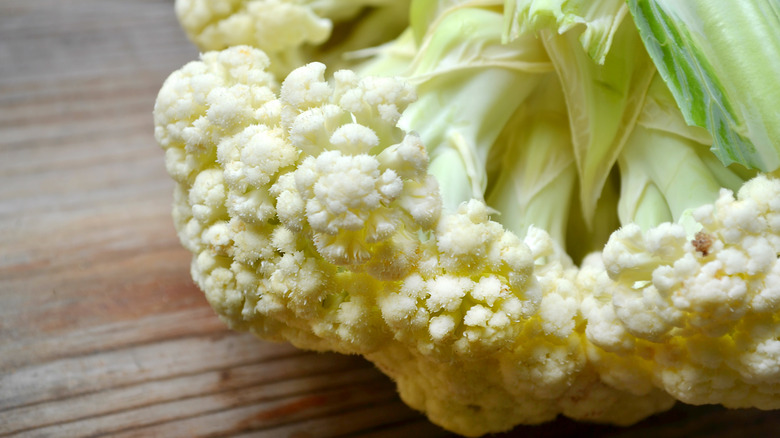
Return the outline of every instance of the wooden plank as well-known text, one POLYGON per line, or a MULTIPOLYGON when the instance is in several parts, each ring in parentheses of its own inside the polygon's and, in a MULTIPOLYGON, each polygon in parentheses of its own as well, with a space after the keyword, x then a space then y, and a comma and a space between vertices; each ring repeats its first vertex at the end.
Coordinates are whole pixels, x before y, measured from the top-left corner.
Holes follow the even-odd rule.
MULTIPOLYGON (((24 291, 25 284, 31 288, 24 294, 0 293, 0 305, 4 310, 1 315, 0 328, 4 338, 2 345, 15 344, 17 348, 38 338, 50 344, 62 334, 85 330, 121 321, 129 322, 151 315, 205 306, 205 301, 201 293, 193 286, 188 274, 189 255, 173 242, 160 248, 153 244, 147 249, 106 251, 90 260, 80 260, 76 257, 63 268, 52 268, 58 262, 34 261, 24 265, 29 276, 12 276, 4 281, 12 290, 24 291)), ((35 356, 37 352, 29 352, 29 356, 35 356)), ((19 362, 12 358, 7 358, 11 362, 19 362)), ((151 326, 140 329, 153 330, 151 326)), ((71 339, 79 338, 75 334, 71 339)))
POLYGON ((167 436, 188 427, 241 429, 241 421, 264 427, 328 414, 377 399, 398 401, 392 384, 361 358, 300 352, 288 345, 261 342, 249 336, 227 332, 188 277, 189 254, 181 248, 172 228, 170 213, 172 183, 164 171, 162 155, 152 136, 151 110, 157 90, 170 72, 196 57, 197 51, 186 41, 173 16, 173 1, 80 0, 71 2, 7 0, 0 5, 0 174, 0 275, 0 431, 25 436, 79 436, 97 433, 159 434, 167 436))
POLYGON ((112 0, 80 0, 76 1, 40 0, 33 2, 22 0, 4 0, 0 5, 0 40, 4 46, 0 53, 0 84, 14 84, 33 81, 41 83, 64 78, 80 78, 99 76, 109 79, 118 74, 149 71, 169 71, 196 57, 197 50, 186 41, 174 17, 172 0, 148 0, 134 1, 112 0))
POLYGON ((319 438, 337 437, 344 436, 359 432, 361 436, 366 436, 365 431, 380 424, 388 434, 387 437, 422 436, 429 438, 451 435, 427 422, 427 427, 414 429, 415 435, 403 435, 402 432, 408 432, 412 430, 403 427, 399 428, 394 427, 398 422, 403 425, 411 419, 419 420, 419 416, 397 400, 393 399, 383 403, 368 404, 359 408, 332 414, 325 417, 320 417, 288 424, 272 429, 262 429, 240 434, 235 438, 273 438, 283 436, 296 437, 315 436, 319 438))
MULTIPOLYGON (((129 427, 152 422, 147 420, 158 416, 158 406, 162 404, 176 405, 180 416, 191 416, 201 411, 210 400, 205 400, 208 396, 222 400, 234 398, 237 402, 248 396, 239 394, 245 389, 257 392, 259 386, 264 385, 263 397, 281 397, 286 394, 278 388, 274 389, 273 384, 285 380, 298 379, 299 384, 308 388, 318 385, 323 388, 331 382, 343 382, 348 369, 351 382, 378 377, 378 373, 370 368, 365 362, 353 357, 331 355, 325 360, 316 353, 303 353, 299 355, 274 359, 264 362, 226 368, 190 375, 166 378, 67 398, 66 403, 56 400, 19 408, 13 408, 0 412, 0 432, 10 433, 74 422, 93 424, 109 420, 118 425, 122 419, 136 421, 142 416, 141 423, 129 423, 122 427, 129 427), (186 400, 193 408, 177 404, 186 400), (126 415, 131 410, 136 414, 126 415)), ((292 386, 295 391, 301 390, 292 386)))
MULTIPOLYGON (((198 51, 186 41, 173 15, 173 1, 150 1, 136 2, 82 0, 69 2, 42 0, 34 3, 12 0, 0 3, 0 171, 4 184, 0 184, 0 317, 0 371, 35 360, 86 352, 92 336, 80 336, 109 329, 111 324, 167 320, 153 315, 205 306, 201 295, 192 285, 187 271, 190 255, 182 250, 172 229, 170 214, 172 183, 165 174, 160 150, 153 140, 151 110, 157 90, 167 74, 195 57, 198 51)), ((125 333, 117 345, 135 342, 125 333)), ((152 339, 157 331, 147 330, 141 338, 152 339)), ((161 327, 162 336, 171 336, 170 327, 161 327)), ((98 348, 108 347, 110 343, 104 339, 98 348)), ((203 333, 202 323, 192 333, 203 333)))
POLYGON ((262 343, 253 339, 251 335, 228 332, 219 332, 213 335, 170 340, 118 350, 101 351, 91 355, 67 358, 26 366, 0 376, 0 409, 50 401, 101 390, 156 380, 167 377, 187 375, 302 353, 288 344, 262 343))
MULTIPOLYGON (((197 57, 197 51, 185 38, 174 17, 172 0, 3 0, 0 7, 0 435, 33 436, 202 436, 236 434, 247 436, 366 436, 376 438, 403 436, 451 436, 400 403, 392 383, 361 358, 303 352, 288 345, 263 342, 248 335, 229 332, 215 316, 189 277, 190 254, 180 247, 170 219, 172 182, 164 170, 163 155, 154 141, 151 111, 159 87, 172 70, 197 57)), ((773 412, 682 406, 627 429, 583 424, 564 419, 538 427, 519 427, 504 436, 570 436, 576 434, 626 436, 769 436, 780 427, 780 418, 773 412)))
POLYGON ((116 349, 132 345, 225 331, 225 327, 209 307, 198 307, 162 314, 156 314, 128 321, 121 321, 99 326, 73 330, 54 337, 44 335, 36 338, 26 338, 23 342, 0 344, 0 371, 9 371, 26 364, 47 362, 52 360, 116 349), (153 331, 147 327, 154 327, 153 331), (35 348, 30 348, 31 343, 35 348))
POLYGON ((416 437, 441 438, 454 436, 454 435, 424 419, 417 417, 409 421, 387 424, 383 424, 373 429, 364 429, 352 434, 345 434, 344 437, 379 438, 416 437))
POLYGON ((230 410, 242 410, 249 405, 277 406, 289 399, 296 400, 313 392, 334 391, 365 385, 387 384, 379 373, 361 361, 317 360, 312 353, 307 353, 310 366, 300 366, 302 361, 299 356, 266 361, 262 363, 193 375, 169 378, 70 399, 66 407, 50 403, 36 413, 34 407, 9 411, 0 418, 14 425, 14 430, 41 436, 53 435, 80 436, 100 434, 114 434, 139 428, 161 430, 173 433, 177 423, 190 423, 195 418, 214 413, 221 415, 230 410), (36 424, 34 416, 49 412, 50 416, 36 424), (95 402, 111 406, 112 410, 96 406, 95 402))
MULTIPOLYGON (((324 391, 313 391, 297 396, 266 402, 245 404, 237 408, 193 417, 179 421, 147 427, 137 428, 122 433, 112 434, 118 438, 141 437, 197 436, 227 436, 240 431, 260 428, 275 429, 280 425, 292 422, 301 422, 314 416, 330 417, 339 412, 389 400, 395 397, 394 387, 384 379, 380 379, 375 382, 365 385, 345 384, 336 389, 324 391)), ((277 430, 273 430, 273 436, 286 436, 277 430)), ((338 421, 334 420, 329 425, 338 421)))

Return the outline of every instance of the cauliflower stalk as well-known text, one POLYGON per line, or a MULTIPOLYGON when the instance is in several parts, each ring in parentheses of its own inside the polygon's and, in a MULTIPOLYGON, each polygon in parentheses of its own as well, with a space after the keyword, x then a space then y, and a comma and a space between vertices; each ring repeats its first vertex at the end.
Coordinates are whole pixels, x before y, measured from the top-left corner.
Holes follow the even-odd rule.
POLYGON ((630 19, 646 2, 547 2, 512 0, 411 1, 407 29, 391 42, 359 52, 351 70, 326 71, 325 64, 310 61, 328 50, 312 48, 328 39, 334 23, 350 22, 348 29, 357 30, 385 7, 407 9, 389 1, 181 1, 176 4, 185 28, 202 47, 215 48, 171 75, 161 89, 154 109, 155 137, 164 150, 167 170, 175 182, 173 219, 182 244, 193 253, 191 273, 213 308, 230 327, 310 349, 363 355, 397 382, 402 399, 448 430, 473 436, 565 417, 627 425, 669 408, 677 400, 695 404, 716 403, 731 407, 780 408, 780 183, 770 159, 754 170, 710 152, 716 132, 692 125, 674 87, 669 88, 645 49, 648 29, 630 19))

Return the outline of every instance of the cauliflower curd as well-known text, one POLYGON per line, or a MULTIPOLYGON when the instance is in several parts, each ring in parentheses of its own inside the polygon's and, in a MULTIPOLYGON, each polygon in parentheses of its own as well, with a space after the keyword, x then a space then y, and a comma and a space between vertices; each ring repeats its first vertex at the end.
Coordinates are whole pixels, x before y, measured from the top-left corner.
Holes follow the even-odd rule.
MULTIPOLYGON (((776 169, 753 170, 719 159, 709 151, 715 134, 691 123, 643 47, 647 29, 630 21, 644 2, 422 1, 388 1, 178 0, 177 10, 192 39, 208 52, 168 77, 154 107, 155 137, 165 151, 166 169, 175 182, 173 217, 182 245, 193 253, 191 275, 217 313, 232 328, 309 349, 363 355, 396 382, 402 399, 448 430, 473 436, 551 420, 560 414, 576 419, 627 425, 669 408, 676 402, 780 409, 780 184, 776 169), (335 21, 350 38, 387 7, 402 11, 386 29, 408 28, 398 36, 385 34, 341 47, 328 43, 335 21), (354 68, 325 72, 328 53, 336 66, 354 68)), ((769 143, 780 150, 780 137, 769 143)))

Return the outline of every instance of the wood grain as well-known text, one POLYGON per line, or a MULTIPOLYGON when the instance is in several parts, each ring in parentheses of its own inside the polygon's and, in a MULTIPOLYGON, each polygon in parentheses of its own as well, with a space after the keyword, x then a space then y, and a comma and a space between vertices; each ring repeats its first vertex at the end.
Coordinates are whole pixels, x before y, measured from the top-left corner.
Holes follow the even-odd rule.
MULTIPOLYGON (((401 403, 391 382, 361 358, 299 351, 286 344, 269 343, 226 330, 189 279, 189 254, 179 246, 170 218, 172 184, 164 171, 162 156, 152 137, 151 106, 166 75, 198 55, 179 29, 170 0, 2 0, 0 8, 0 436, 50 437, 86 436, 169 437, 175 436, 312 437, 344 436, 382 438, 402 436, 450 436, 401 403)), ((518 428, 505 436, 569 436, 575 434, 613 436, 768 436, 780 427, 780 420, 773 412, 683 406, 627 429, 575 423, 564 419, 543 426, 518 428)))

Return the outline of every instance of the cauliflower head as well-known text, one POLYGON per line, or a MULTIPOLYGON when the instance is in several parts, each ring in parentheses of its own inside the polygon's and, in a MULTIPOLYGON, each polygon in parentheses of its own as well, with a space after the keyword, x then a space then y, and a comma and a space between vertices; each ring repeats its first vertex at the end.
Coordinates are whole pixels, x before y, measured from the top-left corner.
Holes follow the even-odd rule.
POLYGON ((772 97, 779 87, 758 69, 735 70, 779 24, 760 12, 763 2, 736 2, 725 7, 745 32, 737 38, 720 38, 738 29, 700 1, 642 0, 547 1, 458 0, 394 2, 382 0, 178 0, 176 8, 186 32, 207 53, 170 75, 160 91, 154 108, 155 137, 165 152, 166 169, 175 182, 173 220, 182 245, 192 253, 191 274, 213 308, 230 327, 305 348, 363 355, 397 383, 401 399, 450 431, 473 436, 564 417, 626 426, 672 406, 675 402, 780 409, 780 175, 775 162, 780 146, 772 97), (714 34, 702 42, 687 30, 714 34))

